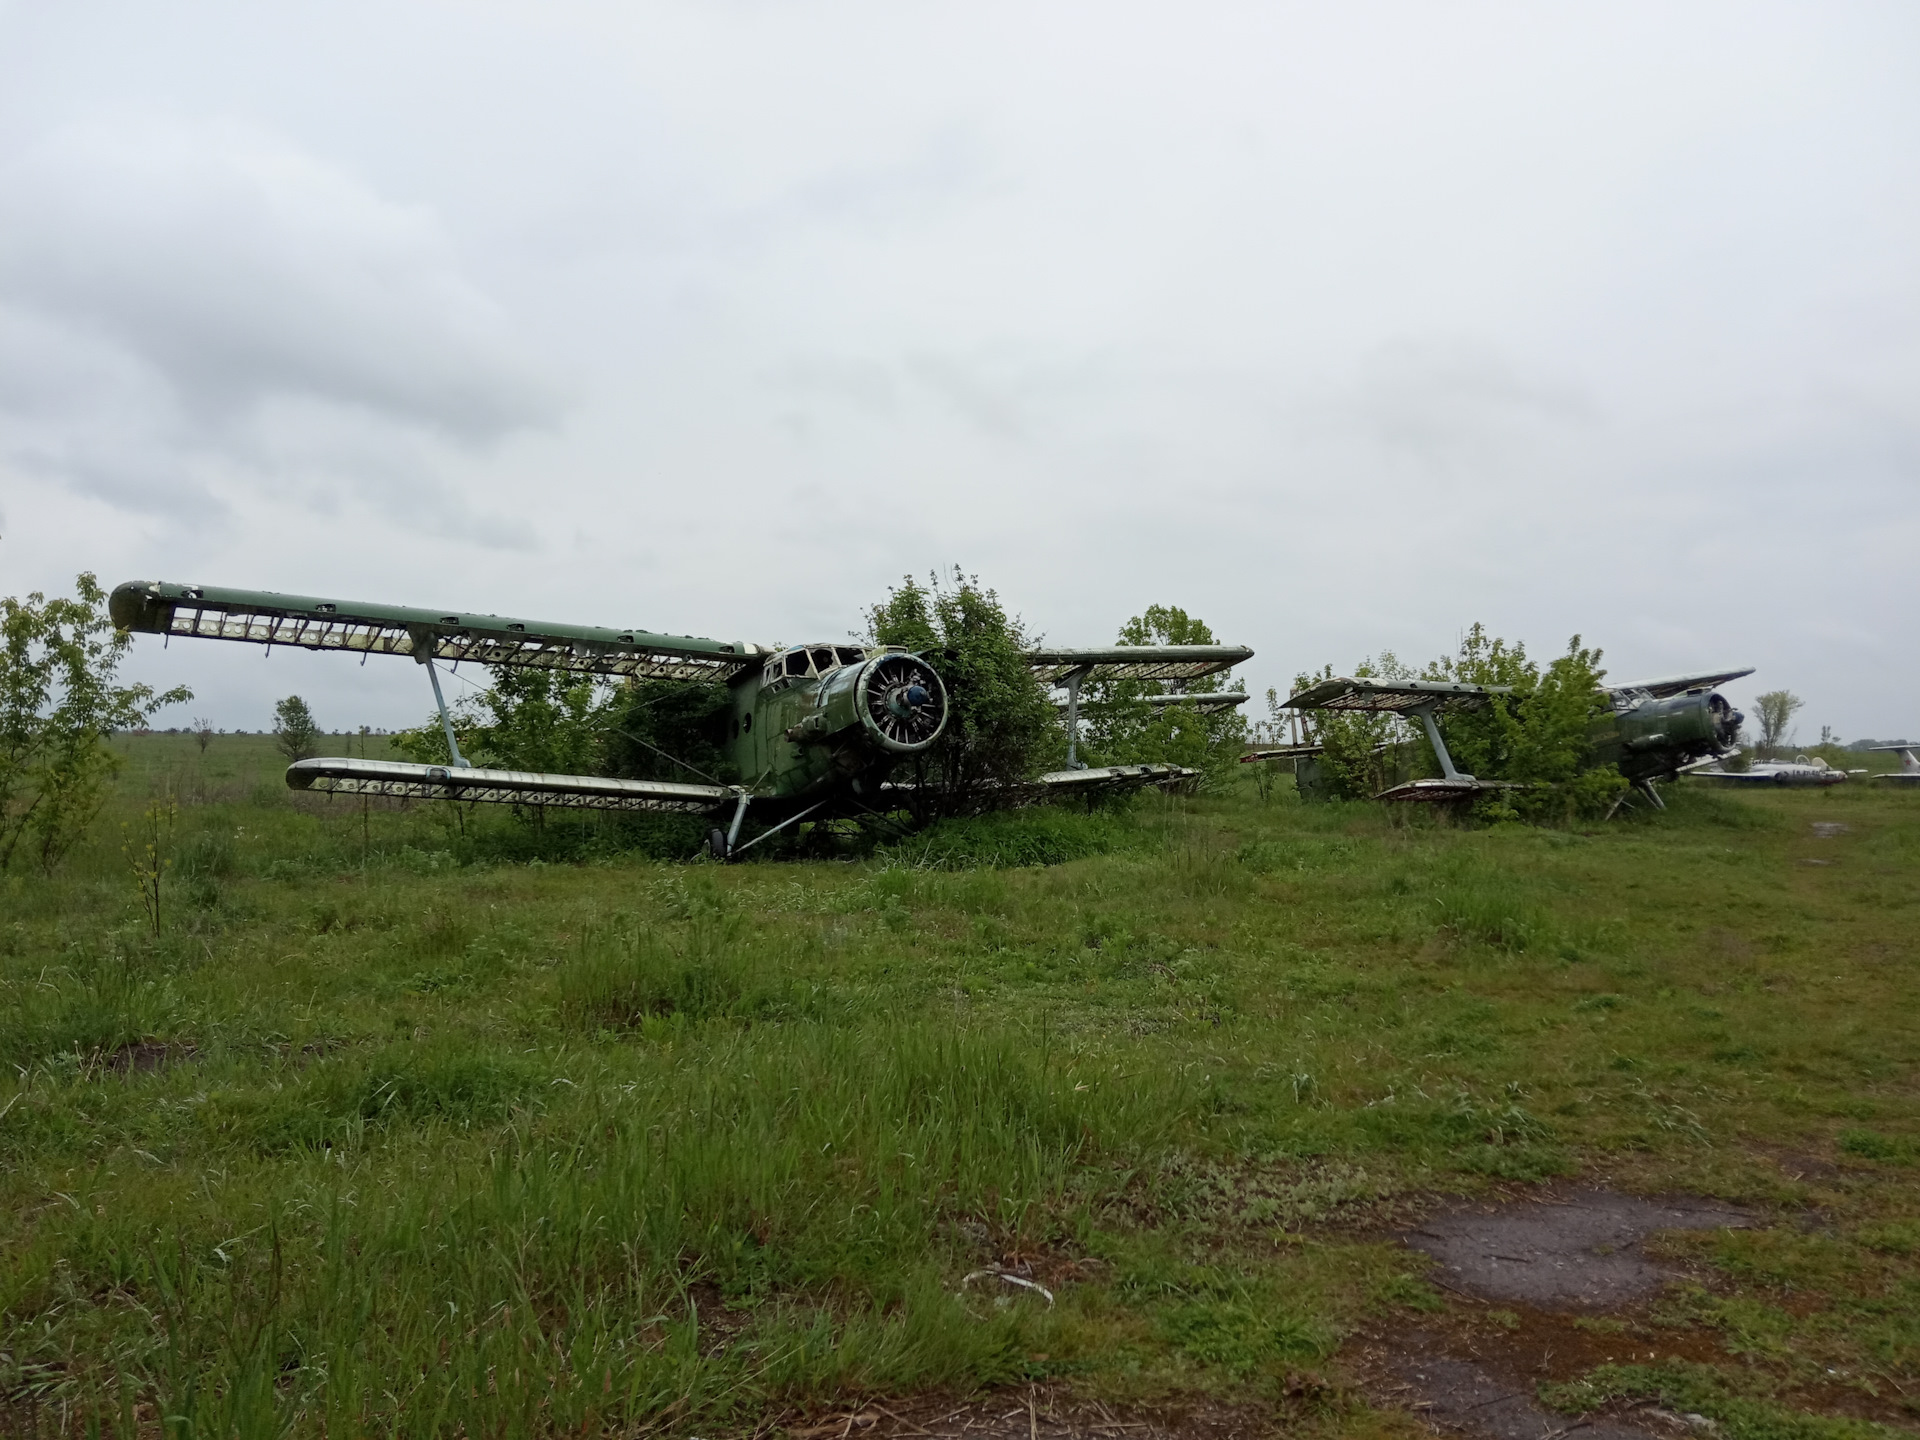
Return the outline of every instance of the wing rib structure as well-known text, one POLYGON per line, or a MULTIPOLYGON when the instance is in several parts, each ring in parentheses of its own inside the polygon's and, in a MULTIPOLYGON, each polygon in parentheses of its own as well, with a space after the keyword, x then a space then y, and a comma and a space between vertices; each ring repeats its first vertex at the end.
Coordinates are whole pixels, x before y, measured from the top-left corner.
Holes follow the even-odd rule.
POLYGON ((1458 682, 1412 680, 1384 681, 1339 677, 1323 680, 1289 697, 1283 708, 1362 711, 1409 714, 1425 707, 1437 712, 1449 709, 1474 708, 1487 704, 1493 696, 1511 694, 1511 687, 1483 686, 1458 682))
POLYGON ((292 789, 334 794, 449 800, 595 810, 707 814, 735 802, 740 792, 732 788, 668 782, 336 758, 316 758, 295 762, 287 771, 287 784, 292 789))
POLYGON ((1444 775, 1408 781, 1379 792, 1373 799, 1397 803, 1443 803, 1467 799, 1490 790, 1526 788, 1519 782, 1483 780, 1456 770, 1434 717, 1447 710, 1473 709, 1487 705, 1494 696, 1512 693, 1511 687, 1483 686, 1459 682, 1412 680, 1386 681, 1339 677, 1322 680, 1286 700, 1286 708, 1388 713, 1421 722, 1444 775))
POLYGON ((459 614, 370 603, 164 582, 128 582, 115 588, 109 606, 115 625, 124 630, 363 654, 385 654, 583 673, 686 680, 726 679, 762 660, 763 646, 703 638, 519 620, 495 615, 459 614))
POLYGON ((1220 645, 1187 646, 1119 646, 1091 649, 1038 649, 1027 652, 1027 660, 1037 677, 1049 685, 1059 684, 1078 671, 1084 681, 1124 680, 1185 682, 1221 672, 1252 658, 1254 652, 1249 647, 1220 645))
POLYGON ((1644 694, 1654 699, 1662 699, 1696 690, 1709 690, 1727 682, 1754 673, 1755 666, 1724 671, 1667 677, 1617 684, 1606 684, 1603 688, 1614 694, 1644 694))
MULTIPOLYGON (((1093 795, 1151 787, 1174 789, 1198 780, 1202 772, 1177 765, 1158 763, 1054 771, 1012 784, 990 787, 986 792, 996 803, 1017 807, 1071 795, 1093 795)), ((889 782, 881 787, 882 796, 894 797, 909 795, 919 788, 912 781, 889 782)))

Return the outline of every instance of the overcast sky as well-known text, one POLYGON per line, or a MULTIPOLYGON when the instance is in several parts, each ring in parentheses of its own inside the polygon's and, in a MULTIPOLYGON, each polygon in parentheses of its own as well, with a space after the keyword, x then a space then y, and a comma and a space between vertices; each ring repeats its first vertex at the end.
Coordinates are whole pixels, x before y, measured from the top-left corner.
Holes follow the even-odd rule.
MULTIPOLYGON (((901 573, 963 564, 1055 644, 1100 644, 1149 603, 1179 603, 1259 653, 1245 678, 1257 689, 1386 648, 1424 661, 1476 621, 1552 654, 1575 632, 1604 647, 1615 679, 1754 663, 1733 698, 1786 686, 1808 699, 1800 734, 1920 734, 1920 6, 1858 4, 960 4, 0 3, 0 593, 69 590, 74 573, 245 586, 772 642, 843 637, 901 573)), ((416 666, 142 638, 134 670, 199 692, 191 712, 251 730, 297 689, 328 726, 417 724, 431 698, 416 666)))

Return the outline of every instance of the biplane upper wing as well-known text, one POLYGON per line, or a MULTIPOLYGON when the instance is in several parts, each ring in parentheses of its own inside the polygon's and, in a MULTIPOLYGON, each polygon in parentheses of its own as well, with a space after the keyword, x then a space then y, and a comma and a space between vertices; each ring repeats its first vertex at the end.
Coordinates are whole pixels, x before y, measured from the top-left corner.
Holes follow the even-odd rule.
POLYGON ((1488 703, 1493 696, 1511 693, 1511 687, 1475 685, 1457 682, 1414 680, 1379 680, 1338 677, 1322 680, 1289 697, 1283 708, 1405 713, 1430 705, 1435 711, 1476 707, 1488 703))
POLYGON ((314 597, 162 582, 127 582, 114 589, 109 610, 119 629, 170 636, 181 635, 359 654, 386 654, 584 673, 687 680, 724 679, 760 662, 767 649, 753 644, 626 630, 527 621, 493 615, 458 613, 314 597))
POLYGON ((557 808, 707 814, 736 803, 742 792, 732 787, 643 780, 341 758, 319 758, 297 761, 286 771, 289 788, 325 793, 546 806, 557 808))
POLYGON ((1225 671, 1253 657, 1250 647, 1221 645, 1155 646, 1142 645, 1084 649, 1041 648, 1027 652, 1028 663, 1044 684, 1063 684, 1077 672, 1083 681, 1127 680, 1185 682, 1225 671))
POLYGON ((1608 684, 1604 687, 1610 692, 1628 692, 1643 693, 1655 699, 1666 698, 1698 689, 1711 689, 1732 680, 1754 673, 1754 666, 1726 671, 1664 677, 1655 679, 1618 684, 1608 684))

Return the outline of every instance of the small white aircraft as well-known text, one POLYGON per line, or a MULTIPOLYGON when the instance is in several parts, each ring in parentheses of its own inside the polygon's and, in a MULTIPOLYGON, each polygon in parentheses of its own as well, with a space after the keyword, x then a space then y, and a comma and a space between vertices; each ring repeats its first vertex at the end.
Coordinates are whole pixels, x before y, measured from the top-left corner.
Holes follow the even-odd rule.
POLYGON ((1920 759, 1916 759, 1915 751, 1919 746, 1907 744, 1868 747, 1870 752, 1894 752, 1901 756, 1901 770, 1872 775, 1872 779, 1907 784, 1920 784, 1920 759))
POLYGON ((1866 774, 1864 770, 1851 771, 1834 768, 1823 759, 1802 754, 1791 761, 1756 761, 1746 771, 1730 771, 1722 768, 1722 760, 1731 757, 1723 755, 1685 768, 1680 772, 1711 781, 1788 786, 1829 786, 1845 782, 1851 774, 1866 774))

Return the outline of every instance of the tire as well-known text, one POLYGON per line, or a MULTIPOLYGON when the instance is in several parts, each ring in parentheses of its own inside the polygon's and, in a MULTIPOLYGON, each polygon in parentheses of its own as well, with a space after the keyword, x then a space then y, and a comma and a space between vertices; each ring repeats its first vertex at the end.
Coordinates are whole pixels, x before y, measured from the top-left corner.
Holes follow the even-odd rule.
POLYGON ((718 826, 710 827, 707 838, 707 848, 710 855, 717 860, 724 861, 728 859, 729 849, 726 830, 718 826))

